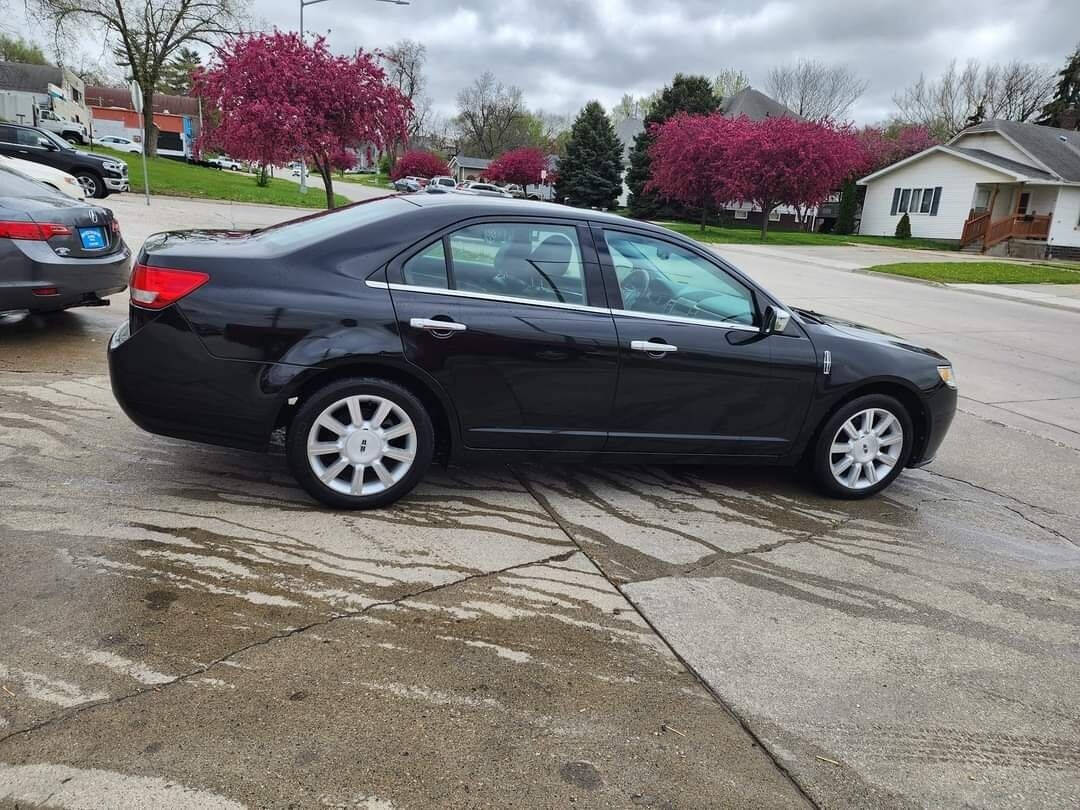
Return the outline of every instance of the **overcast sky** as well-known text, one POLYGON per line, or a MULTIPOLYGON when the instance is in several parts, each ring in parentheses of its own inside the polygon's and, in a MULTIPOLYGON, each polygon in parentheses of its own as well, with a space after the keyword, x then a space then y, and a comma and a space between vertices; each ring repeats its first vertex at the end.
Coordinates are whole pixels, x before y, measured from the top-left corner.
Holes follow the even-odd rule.
MULTIPOLYGON (((1046 63, 1058 70, 1080 39, 1080 0, 766 0, 414 0, 404 7, 374 0, 331 0, 305 8, 306 30, 327 33, 332 49, 339 52, 384 47, 405 36, 427 44, 428 92, 440 113, 452 115, 457 91, 486 69, 503 81, 523 88, 529 108, 572 114, 593 97, 609 107, 626 92, 642 96, 667 83, 677 71, 712 75, 724 67, 740 69, 763 91, 769 68, 804 56, 850 67, 869 81, 869 89, 850 113, 857 123, 876 122, 890 115, 893 93, 918 78, 918 74, 938 75, 952 58, 1003 61, 1014 59, 1046 63)), ((254 17, 267 26, 295 30, 299 25, 297 0, 253 0, 254 17)))

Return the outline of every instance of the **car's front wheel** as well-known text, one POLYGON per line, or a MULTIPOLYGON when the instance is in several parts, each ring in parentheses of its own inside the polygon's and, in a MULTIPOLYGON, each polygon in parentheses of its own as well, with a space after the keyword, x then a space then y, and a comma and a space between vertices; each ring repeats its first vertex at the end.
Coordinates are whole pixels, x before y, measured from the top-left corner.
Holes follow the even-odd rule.
POLYGON ((82 186, 87 198, 104 198, 107 194, 103 179, 94 173, 89 171, 76 172, 75 176, 82 186))
POLYGON ((379 507, 395 501, 410 491, 423 476, 431 462, 434 446, 434 433, 431 419, 421 401, 407 389, 393 382, 377 378, 351 378, 332 383, 304 401, 289 426, 286 443, 288 461, 297 480, 313 497, 335 508, 364 509, 379 507))
POLYGON ((897 477, 909 458, 914 437, 913 425, 909 414, 902 404, 891 396, 875 394, 857 398, 838 409, 824 424, 814 448, 813 473, 818 485, 827 493, 837 497, 855 499, 867 497, 883 490, 897 477))

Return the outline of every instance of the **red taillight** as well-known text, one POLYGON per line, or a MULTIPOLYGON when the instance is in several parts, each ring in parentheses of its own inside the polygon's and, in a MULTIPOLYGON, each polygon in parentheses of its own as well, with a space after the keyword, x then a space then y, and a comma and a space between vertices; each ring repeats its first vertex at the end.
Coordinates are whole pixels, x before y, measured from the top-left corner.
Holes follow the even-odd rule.
POLYGON ((0 238, 5 238, 38 241, 44 241, 56 236, 71 235, 71 230, 68 226, 60 224, 12 221, 0 221, 0 238))
POLYGON ((153 267, 137 263, 132 272, 129 286, 132 305, 155 310, 164 308, 184 297, 209 280, 209 275, 198 271, 153 267))

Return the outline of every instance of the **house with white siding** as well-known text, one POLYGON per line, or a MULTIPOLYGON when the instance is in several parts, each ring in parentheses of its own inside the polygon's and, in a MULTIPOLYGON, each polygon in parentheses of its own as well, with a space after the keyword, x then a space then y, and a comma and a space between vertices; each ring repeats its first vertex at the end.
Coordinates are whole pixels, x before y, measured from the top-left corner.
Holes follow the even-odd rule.
POLYGON ((857 181, 867 187, 859 233, 875 235, 893 235, 899 219, 907 212, 913 236, 958 242, 968 251, 1039 258, 1047 257, 1080 259, 1080 132, 1011 121, 991 120, 966 129, 944 145, 935 146, 882 169, 857 181))

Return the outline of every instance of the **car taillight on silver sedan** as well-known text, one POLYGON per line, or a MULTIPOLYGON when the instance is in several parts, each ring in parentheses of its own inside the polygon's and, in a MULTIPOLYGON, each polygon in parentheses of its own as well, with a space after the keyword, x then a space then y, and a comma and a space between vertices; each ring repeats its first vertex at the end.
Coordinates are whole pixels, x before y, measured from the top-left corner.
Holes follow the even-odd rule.
POLYGON ((206 273, 198 271, 153 267, 137 263, 132 271, 129 285, 131 303, 137 307, 154 310, 160 310, 174 303, 209 281, 210 276, 206 273))

